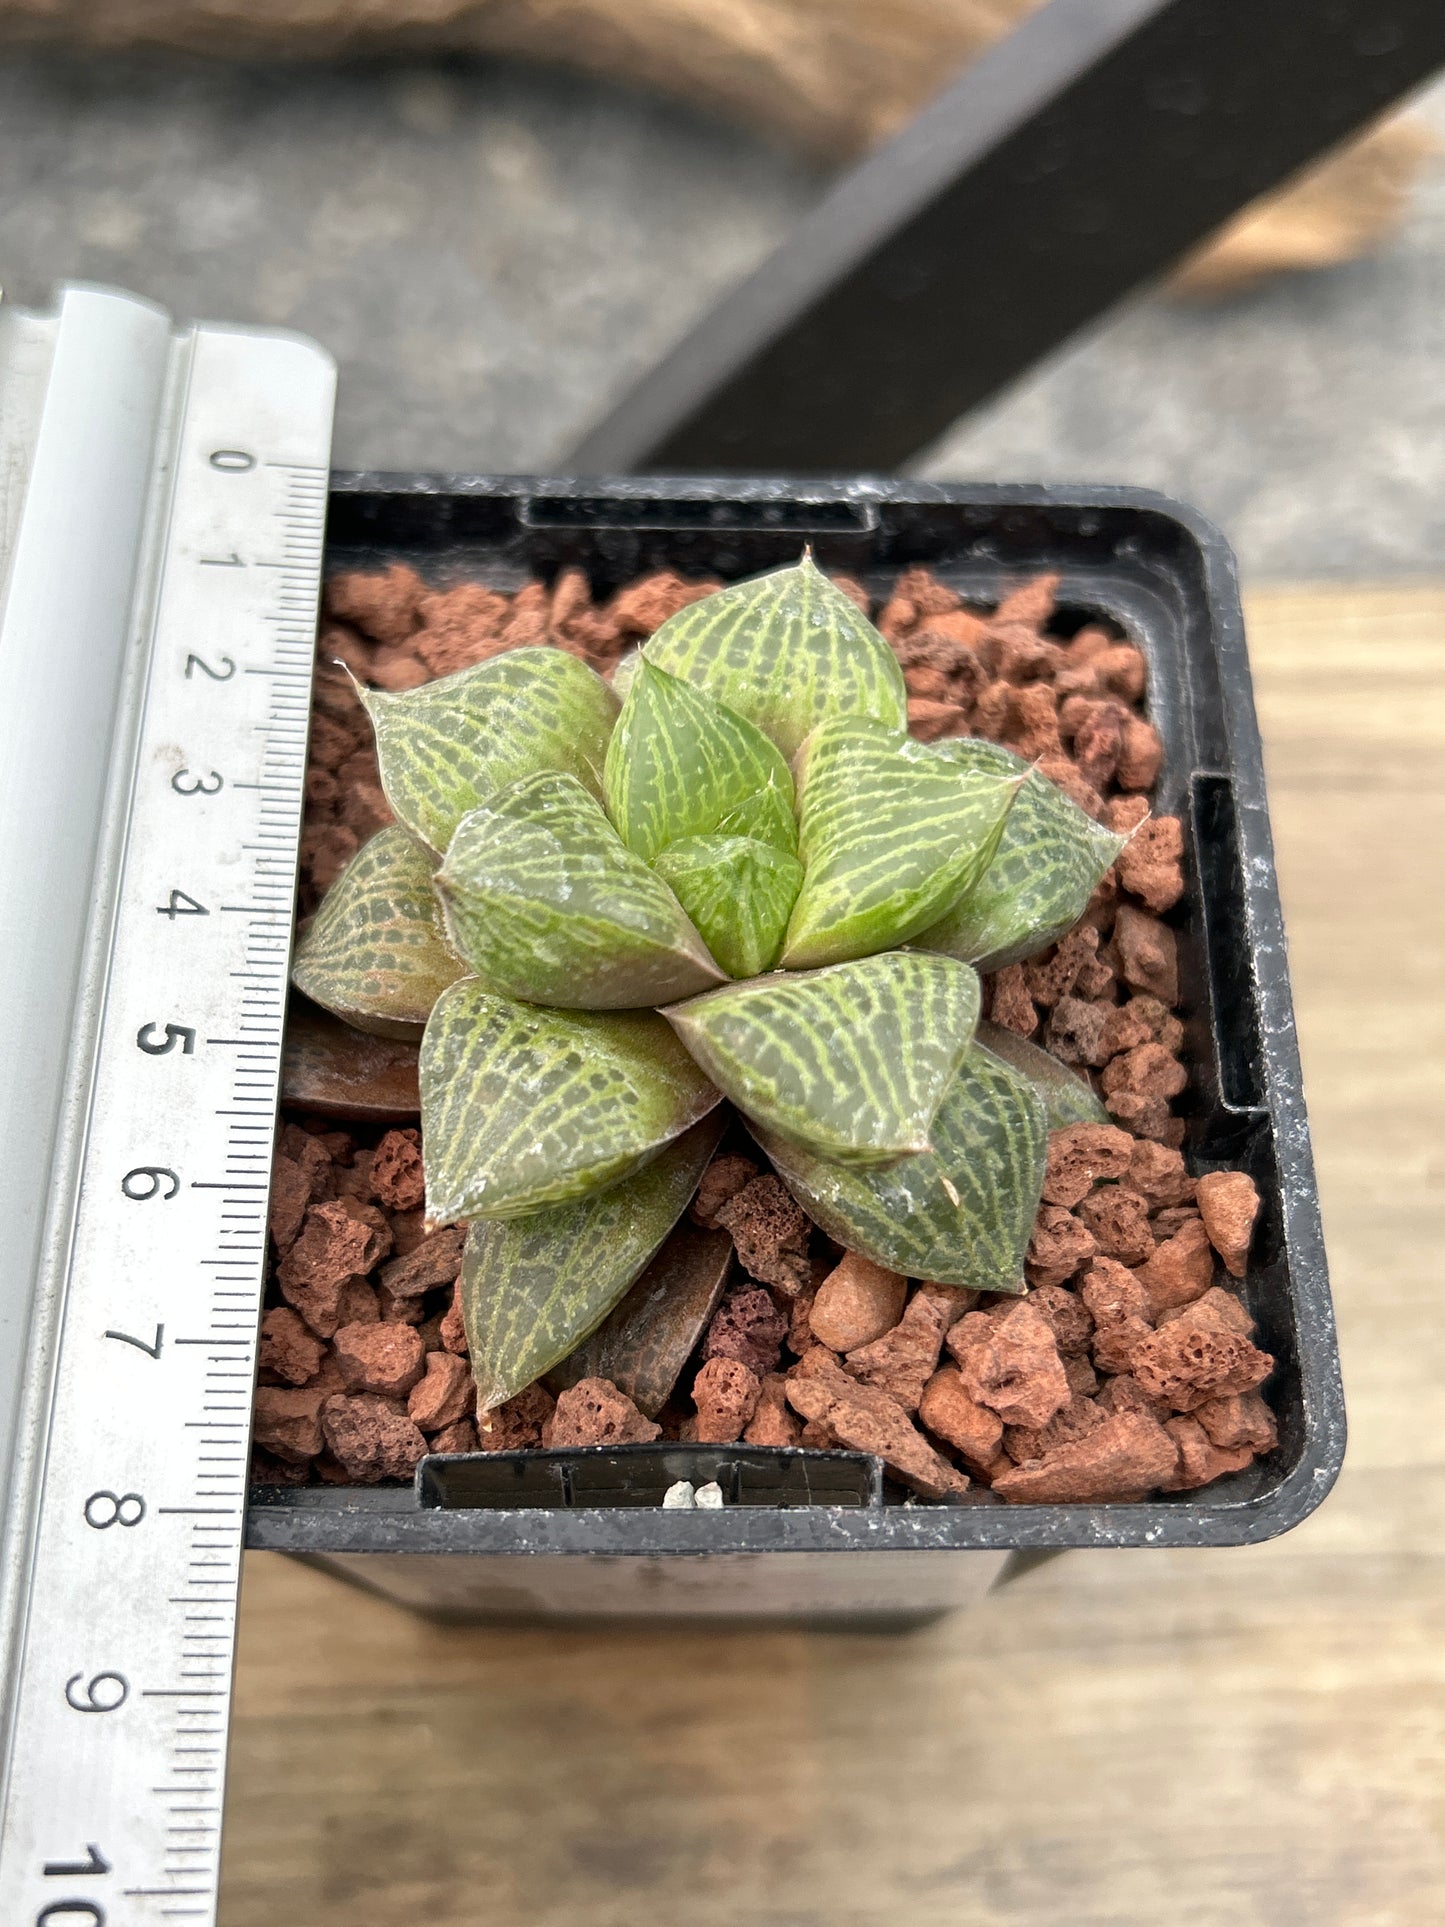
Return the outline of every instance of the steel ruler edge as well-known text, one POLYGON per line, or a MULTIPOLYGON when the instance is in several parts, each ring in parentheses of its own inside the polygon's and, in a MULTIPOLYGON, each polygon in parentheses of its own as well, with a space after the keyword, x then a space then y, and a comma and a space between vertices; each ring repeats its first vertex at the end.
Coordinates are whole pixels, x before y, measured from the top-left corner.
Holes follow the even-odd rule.
POLYGON ((317 345, 291 333, 207 325, 177 330, 159 308, 111 289, 71 286, 50 316, 0 308, 0 828, 0 1144, 0 1211, 11 1249, 0 1283, 0 1663, 3 1824, 0 1828, 0 1927, 99 1927, 214 1918, 272 1136, 275 1127, 335 388, 335 366, 317 345))

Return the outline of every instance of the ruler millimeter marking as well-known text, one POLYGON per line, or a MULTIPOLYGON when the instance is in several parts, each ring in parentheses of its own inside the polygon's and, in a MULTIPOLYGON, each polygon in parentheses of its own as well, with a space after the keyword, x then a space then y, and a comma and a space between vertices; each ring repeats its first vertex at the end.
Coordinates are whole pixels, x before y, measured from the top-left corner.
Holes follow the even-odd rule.
POLYGON ((100 977, 94 1042, 73 1072, 84 1099, 70 1167, 54 1173, 52 1213, 68 1214, 56 1324, 31 1380, 37 1450, 27 1493, 12 1494, 11 1543, 25 1542, 11 1641, 12 1688, 0 1871, 0 1920, 10 1927, 130 1927, 130 1923, 213 1920, 246 1491, 251 1399, 302 797, 313 641, 325 514, 334 371, 321 351, 294 337, 203 327, 170 347, 169 408, 160 411, 147 550, 137 571, 138 657, 128 686, 135 714, 117 716, 123 825, 96 875, 92 953, 100 977))

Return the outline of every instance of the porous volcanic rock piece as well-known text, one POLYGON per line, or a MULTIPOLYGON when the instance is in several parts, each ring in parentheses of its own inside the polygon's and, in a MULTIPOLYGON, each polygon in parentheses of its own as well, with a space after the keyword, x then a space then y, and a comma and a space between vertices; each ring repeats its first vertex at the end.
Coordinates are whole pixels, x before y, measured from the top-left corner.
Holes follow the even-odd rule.
POLYGON ((1182 1155, 1178 1150, 1148 1140, 1134 1140, 1128 1170, 1128 1183, 1147 1199, 1153 1210, 1185 1206, 1193 1200, 1196 1182, 1186 1170, 1182 1155))
MULTIPOLYGON (((1161 816, 1144 821, 1135 831, 1115 862, 1121 886, 1157 915, 1177 904, 1184 892, 1182 825, 1177 817, 1161 816)), ((1122 829, 1117 802, 1106 809, 1106 819, 1115 830, 1122 829)))
POLYGON ((1110 1011, 1103 1038, 1103 1046, 1111 1058, 1147 1042, 1159 1043, 1168 1053, 1175 1054, 1182 1048, 1184 1035, 1182 1023, 1158 997, 1139 991, 1123 1004, 1110 1011))
POLYGON ((1027 988, 1022 966, 1014 963, 998 971, 993 977, 989 1013, 992 1021, 1022 1037, 1031 1037, 1038 1027, 1039 1015, 1027 988))
MULTIPOLYGON (((425 1301, 421 1298, 398 1298, 385 1287, 379 1287, 375 1294, 379 1315, 383 1322, 406 1324, 419 1327, 428 1323, 425 1301)), ((423 1339, 428 1349, 434 1349, 441 1343, 438 1335, 423 1332, 423 1339)))
POLYGON ((470 1419, 464 1419, 439 1430, 429 1439, 429 1451, 434 1454, 452 1455, 473 1453, 479 1449, 478 1433, 474 1422, 470 1419))
POLYGON ((916 1410, 927 1382, 936 1369, 943 1340, 953 1307, 944 1300, 920 1289, 912 1295, 899 1322, 881 1337, 848 1352, 845 1363, 849 1374, 891 1395, 907 1412, 916 1410))
POLYGON ((1113 1501, 1138 1502, 1173 1478, 1179 1458, 1175 1442, 1159 1422, 1142 1412, 1128 1411, 1109 1414, 1104 1422, 1039 1459, 998 1474, 992 1481, 993 1490, 1008 1503, 1046 1503, 1065 1504, 1113 1501))
POLYGON ((325 594, 327 612, 342 621, 350 622, 378 643, 397 644, 409 637, 418 625, 420 602, 427 589, 415 570, 397 561, 381 571, 346 571, 329 578, 325 594))
POLYGON ((607 1379, 588 1378, 560 1393, 554 1411, 542 1428, 542 1445, 554 1449, 651 1442, 660 1436, 661 1426, 645 1418, 635 1405, 607 1379))
POLYGON ((1078 1206, 1076 1215, 1093 1236, 1099 1252, 1126 1265, 1140 1264, 1155 1251, 1155 1237, 1149 1221, 1147 1200, 1122 1183, 1101 1186, 1078 1206))
POLYGON ((460 1275, 466 1231, 461 1227, 444 1227, 427 1236, 409 1252, 390 1261, 380 1272, 380 1283, 397 1299, 419 1298, 429 1291, 455 1282, 460 1275))
POLYGON ((692 1395, 697 1412, 694 1436, 698 1443, 724 1444, 738 1440, 757 1409, 760 1392, 760 1377, 734 1356, 717 1356, 704 1363, 694 1379, 692 1395))
POLYGON ((953 703, 910 694, 907 704, 907 724, 909 732, 917 741, 932 742, 946 737, 966 734, 968 727, 968 711, 953 703))
POLYGON ((1138 1277, 1146 1292, 1150 1317, 1156 1322, 1164 1312, 1197 1300, 1210 1288, 1214 1273, 1214 1256, 1201 1219, 1189 1218, 1175 1234, 1156 1247, 1152 1255, 1138 1269, 1138 1277))
POLYGON ((1176 1206, 1161 1209, 1153 1213, 1151 1220, 1157 1240, 1163 1242, 1177 1235, 1185 1225, 1199 1220, 1199 1213, 1194 1206, 1176 1206))
POLYGON ((470 1356, 461 1301, 459 1281, 454 1287, 452 1301, 442 1318, 439 1330, 441 1345, 447 1351, 462 1357, 470 1356))
POLYGON ((506 1451, 534 1448, 542 1444, 544 1430, 554 1411, 556 1402, 550 1392, 540 1383, 534 1383, 491 1411, 477 1416, 476 1427, 479 1450, 506 1451))
POLYGON ((1105 1378, 1095 1402, 1104 1410, 1111 1413, 1140 1412, 1162 1423, 1171 1414, 1171 1408, 1166 1401, 1151 1397, 1131 1374, 1124 1373, 1105 1378))
POLYGON ((1114 1126, 1079 1122, 1053 1131, 1049 1136, 1046 1172, 1042 1195, 1045 1201, 1069 1209, 1076 1207, 1098 1183, 1124 1178, 1129 1171, 1135 1140, 1114 1126))
POLYGON ((1108 1421, 1091 1397, 1076 1394, 1043 1428, 1007 1427, 1003 1435, 1003 1450, 1014 1463, 1021 1464, 1045 1458, 1053 1451, 1084 1437, 1099 1425, 1108 1421))
POLYGON ((503 632, 512 608, 508 598, 477 583, 462 583, 449 590, 422 596, 418 606, 422 626, 409 641, 415 656, 434 677, 446 676, 484 661, 504 650, 503 632))
POLYGON ((879 1456, 894 1475, 924 1497, 937 1498, 966 1490, 969 1481, 936 1452, 893 1399, 843 1372, 826 1348, 815 1347, 787 1375, 788 1403, 807 1421, 801 1442, 810 1444, 809 1428, 820 1427, 814 1439, 879 1456))
POLYGON ((1073 991, 1084 969, 1098 955, 1099 931, 1088 926, 1078 926, 1061 938, 1058 944, 1038 958, 1028 960, 1023 966, 1026 985, 1034 1002, 1051 1007, 1073 991))
POLYGON ((1026 1301, 1049 1325, 1061 1354, 1066 1357, 1086 1353, 1093 1333, 1092 1315, 1075 1292, 1059 1285, 1042 1285, 1029 1290, 1026 1301))
POLYGON ((326 1350, 324 1342, 315 1337, 293 1309, 283 1306, 268 1310, 261 1321, 259 1359, 261 1369, 275 1374, 289 1385, 300 1386, 315 1377, 326 1350))
POLYGON ((1211 1400, 1256 1389, 1272 1372, 1275 1359, 1255 1346, 1242 1332, 1229 1329, 1217 1308, 1202 1301, 1185 1308, 1138 1345, 1129 1368, 1147 1393, 1168 1402, 1176 1412, 1189 1412, 1211 1400))
POLYGON ((1112 1009, 1109 1005, 1066 996, 1060 999, 1050 1014, 1042 1040, 1045 1047, 1063 1063, 1096 1067, 1105 1063, 1109 1055, 1103 1041, 1112 1009))
POLYGON ((352 1396, 333 1394, 322 1406, 321 1425, 332 1455, 354 1483, 371 1484, 390 1479, 410 1481, 428 1446, 422 1433, 402 1410, 381 1397, 367 1394, 352 1396))
POLYGON ((276 1275, 282 1294, 319 1336, 330 1338, 338 1327, 342 1289, 353 1277, 363 1277, 390 1249, 391 1233, 381 1213, 375 1207, 361 1204, 350 1198, 339 1198, 309 1207, 300 1236, 278 1265, 276 1275))
POLYGON ((768 1373, 761 1380, 756 1408, 743 1433, 744 1443, 765 1447, 793 1447, 799 1443, 800 1427, 787 1402, 785 1378, 779 1373, 768 1373))
POLYGON ((420 1334, 410 1325, 377 1322, 340 1325, 334 1337, 334 1354, 347 1391, 370 1393, 387 1398, 404 1398, 423 1376, 427 1355, 420 1334))
POLYGON ((1130 1371, 1137 1346, 1151 1331, 1146 1294, 1135 1274, 1117 1261, 1103 1256, 1097 1259, 1080 1287, 1080 1296, 1094 1319, 1095 1329, 1091 1350, 1093 1363, 1101 1371, 1114 1374, 1130 1371))
POLYGON ((286 1462, 259 1448, 253 1448, 248 1471, 248 1482, 251 1487, 266 1486, 297 1487, 309 1483, 311 1470, 310 1461, 286 1462))
POLYGON ((468 1416, 474 1403, 475 1387, 465 1361, 442 1349, 425 1354, 425 1375, 412 1386, 407 1401, 408 1415, 423 1433, 431 1434, 457 1423, 468 1416))
POLYGON ((956 1365, 943 1366, 932 1375, 924 1389, 918 1408, 919 1420, 928 1430, 958 1450, 969 1469, 989 1467, 997 1459, 1004 1425, 997 1414, 970 1397, 956 1365))
POLYGON ((1025 1268, 1029 1282, 1034 1285, 1061 1284, 1076 1274, 1098 1251, 1097 1241, 1081 1220, 1060 1206, 1045 1204, 1039 1209, 1026 1253, 1025 1268))
POLYGON ((1252 1462, 1254 1455, 1252 1447, 1222 1448, 1214 1444, 1194 1416, 1180 1415, 1165 1421, 1165 1428, 1174 1440, 1179 1453, 1179 1464, 1175 1474, 1165 1485, 1168 1490, 1193 1490, 1208 1484, 1226 1473, 1242 1470, 1252 1462))
POLYGON ((1179 1000, 1177 944, 1173 931, 1157 919, 1127 903, 1120 903, 1115 919, 1114 938, 1122 974, 1127 983, 1158 998, 1165 1005, 1173 1007, 1179 1000))
POLYGON ((707 1229, 717 1229, 717 1212, 740 1192, 751 1180, 759 1175, 759 1168, 752 1160, 740 1155, 724 1154, 714 1158, 704 1171, 690 1208, 690 1214, 694 1222, 707 1229))
POLYGON ((1144 1105, 1161 1102, 1165 1105, 1184 1090, 1189 1077, 1182 1064, 1160 1043, 1149 1041, 1117 1055, 1104 1067, 1100 1081, 1106 1105, 1115 1116, 1130 1118, 1139 1115, 1144 1105))
MULTIPOLYGON (((272 1162, 268 1227, 278 1250, 284 1254, 294 1244, 301 1231, 307 1210, 317 1195, 315 1174, 297 1161, 278 1151, 272 1162)), ((328 1168, 331 1160, 322 1150, 328 1168)))
POLYGON ((408 1127, 389 1131, 381 1139, 372 1158, 369 1175, 374 1195, 383 1207, 394 1211, 411 1211, 423 1205, 425 1189, 419 1130, 408 1127))
POLYGON ((1233 1332, 1253 1338, 1254 1322, 1248 1310, 1234 1292, 1218 1286, 1212 1286, 1199 1299, 1187 1305, 1165 1311, 1154 1321, 1161 1327, 1187 1315, 1198 1325, 1233 1332))
POLYGON ((1248 1447, 1253 1453, 1263 1453, 1274 1449, 1278 1442, 1278 1427, 1274 1415, 1258 1391, 1221 1397, 1198 1406, 1192 1415, 1200 1424, 1213 1444, 1227 1450, 1248 1447))
POLYGON ((363 1278, 350 1278, 341 1288, 337 1304, 337 1330, 348 1324, 376 1324, 380 1317, 379 1293, 363 1278))
POLYGON ((811 1285, 811 1271, 807 1251, 809 1220, 776 1176, 768 1174, 752 1178, 714 1214, 716 1225, 731 1232, 743 1268, 761 1283, 772 1285, 791 1298, 811 1285))
POLYGON ((817 1342, 811 1329, 810 1319, 812 1306, 816 1299, 816 1291, 811 1285, 790 1301, 790 1314, 787 1347, 799 1358, 817 1342))
POLYGON ((304 1464, 322 1451, 324 1442, 320 1420, 321 1409, 329 1393, 325 1386, 302 1389, 260 1386, 255 1391, 253 1407, 253 1438, 257 1445, 284 1462, 304 1464))
POLYGON ((1249 1247, 1260 1202, 1257 1187, 1246 1173, 1238 1171, 1223 1171, 1205 1174, 1197 1183, 1197 1204, 1210 1242, 1234 1278, 1245 1276, 1249 1247))
POLYGON ((728 1291, 711 1320, 704 1339, 702 1353, 704 1359, 729 1358, 739 1361, 759 1378, 777 1369, 782 1342, 788 1332, 788 1321, 769 1292, 759 1286, 742 1286, 728 1291))
POLYGON ((1115 771, 1115 779, 1122 790, 1147 793, 1154 788, 1163 765, 1163 745, 1161 736, 1153 725, 1141 717, 1130 716, 1124 725, 1123 740, 1115 771))
POLYGON ((1068 1403, 1071 1394, 1054 1335, 1048 1321, 1025 1300, 995 1317, 978 1313, 968 1314, 947 1333, 947 1345, 957 1362, 964 1389, 975 1401, 996 1412, 1006 1425, 1041 1427, 1068 1403))
POLYGON ((393 1235, 393 1250, 396 1256, 406 1256, 418 1248, 429 1234, 425 1230, 424 1212, 419 1209, 406 1212, 391 1212, 389 1218, 393 1235))
POLYGON ((1129 719, 1129 712, 1119 701, 1106 699, 1091 705, 1091 711, 1075 732, 1073 745, 1074 761, 1082 778, 1097 791, 1102 791, 1115 775, 1123 746, 1124 730, 1129 719))
POLYGON ((1100 1378, 1086 1355, 1064 1354, 1063 1359, 1066 1378, 1071 1392, 1090 1398, 1099 1390, 1100 1378))
POLYGON ((882 1338, 902 1317, 907 1294, 906 1278, 856 1253, 848 1252, 826 1276, 817 1291, 808 1318, 815 1340, 836 1352, 848 1352, 882 1338))

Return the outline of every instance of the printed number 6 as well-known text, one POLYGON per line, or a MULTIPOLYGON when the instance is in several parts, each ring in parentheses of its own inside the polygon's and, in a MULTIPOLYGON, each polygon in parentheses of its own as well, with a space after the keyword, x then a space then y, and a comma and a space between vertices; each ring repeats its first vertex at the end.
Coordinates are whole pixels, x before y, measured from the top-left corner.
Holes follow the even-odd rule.
POLYGON ((177 1173, 166 1167, 136 1167, 125 1174, 121 1182, 122 1191, 126 1197, 135 1201, 147 1201, 159 1194, 166 1199, 174 1198, 179 1188, 180 1182, 177 1173), (170 1186, 169 1190, 161 1190, 166 1181, 170 1186), (141 1185, 149 1186, 142 1190, 141 1185))
POLYGON ((107 1713, 118 1709, 128 1697, 129 1685, 124 1676, 116 1672, 106 1671, 93 1676, 84 1689, 84 1700, 75 1697, 73 1690, 83 1676, 79 1671, 67 1681, 65 1692, 66 1701, 75 1710, 85 1713, 107 1713), (97 1690, 109 1682, 120 1690, 113 1697, 97 1698, 97 1690))

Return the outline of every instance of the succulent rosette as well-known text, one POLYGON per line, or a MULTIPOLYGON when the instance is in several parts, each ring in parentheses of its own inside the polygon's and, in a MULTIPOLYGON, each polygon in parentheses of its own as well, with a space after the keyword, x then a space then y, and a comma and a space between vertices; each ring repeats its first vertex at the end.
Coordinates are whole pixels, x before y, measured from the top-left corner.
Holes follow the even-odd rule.
POLYGON ((798 565, 725 588, 672 616, 610 685, 580 660, 554 647, 526 646, 403 694, 359 691, 375 732, 382 784, 397 821, 366 844, 325 898, 298 949, 293 980, 304 993, 358 1029, 418 1039, 428 1220, 468 1225, 462 1299, 482 1410, 498 1405, 565 1358, 610 1314, 684 1212, 733 1106, 808 1214, 838 1242, 910 1277, 993 1291, 1023 1290, 1023 1256, 1040 1197, 1048 1128, 1098 1111, 1089 1090, 1044 1053, 979 1025, 980 971, 1033 954, 1075 923, 1122 843, 1009 750, 965 738, 924 745, 908 737, 905 683, 888 642, 806 556, 798 565))

